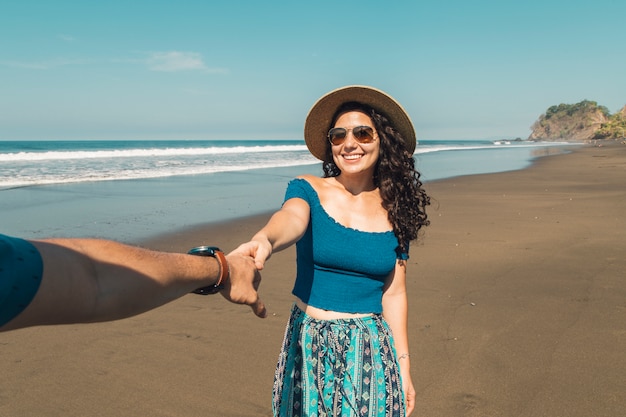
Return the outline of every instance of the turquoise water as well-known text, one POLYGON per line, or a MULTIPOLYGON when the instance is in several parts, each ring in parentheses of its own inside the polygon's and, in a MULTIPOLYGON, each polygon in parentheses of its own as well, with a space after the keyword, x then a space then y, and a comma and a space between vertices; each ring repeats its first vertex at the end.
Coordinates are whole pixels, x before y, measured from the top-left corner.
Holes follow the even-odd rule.
MULTIPOLYGON (((303 141, 97 141, 93 142, 0 142, 0 233, 30 238, 54 236, 63 237, 100 237, 132 242, 168 231, 210 222, 222 221, 275 210, 280 206, 287 181, 300 173, 321 174, 321 164, 309 155, 303 141)), ((421 141, 415 155, 417 166, 426 182, 463 175, 499 172, 526 168, 537 157, 569 149, 570 144, 526 143, 496 144, 490 141, 421 141)))
MULTIPOLYGON (((39 185, 87 182, 116 181, 236 172, 257 169, 270 169, 318 164, 317 160, 310 155, 303 141, 265 140, 244 141, 54 141, 0 142, 0 189, 39 185)), ((524 168, 538 150, 564 145, 530 142, 516 142, 506 143, 483 140, 479 141, 434 141, 424 140, 419 143, 415 155, 425 179, 429 180, 485 172, 494 172, 524 168)))

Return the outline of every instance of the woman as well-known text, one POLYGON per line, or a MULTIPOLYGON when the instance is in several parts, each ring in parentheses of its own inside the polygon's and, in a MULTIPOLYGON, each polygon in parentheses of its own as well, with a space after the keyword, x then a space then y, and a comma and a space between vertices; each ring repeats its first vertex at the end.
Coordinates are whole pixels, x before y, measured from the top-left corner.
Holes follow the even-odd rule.
POLYGON ((406 264, 410 241, 416 239, 420 228, 428 223, 425 211, 430 199, 424 191, 412 157, 416 142, 414 130, 408 115, 395 100, 380 90, 363 86, 349 86, 328 93, 311 108, 305 124, 305 141, 312 154, 323 161, 324 177, 302 176, 289 182, 283 206, 249 242, 236 250, 254 256, 259 270, 272 253, 297 243, 297 275, 293 292, 296 298, 288 324, 276 371, 273 396, 274 416, 328 415, 337 416, 406 416, 414 409, 415 393, 411 379, 407 330, 406 264))

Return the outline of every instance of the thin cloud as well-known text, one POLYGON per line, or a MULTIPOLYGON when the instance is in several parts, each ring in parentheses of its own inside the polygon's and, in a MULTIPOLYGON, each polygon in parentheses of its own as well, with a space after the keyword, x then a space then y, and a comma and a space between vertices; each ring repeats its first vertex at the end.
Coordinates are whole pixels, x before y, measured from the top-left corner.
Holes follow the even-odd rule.
MULTIPOLYGON (((128 59, 112 58, 107 62, 118 63, 126 63, 147 65, 148 69, 152 71, 167 72, 198 71, 206 73, 225 74, 229 72, 227 68, 211 67, 207 66, 199 53, 191 52, 167 51, 169 52, 156 52, 149 54, 147 58, 139 59, 128 59)), ((96 63, 92 60, 80 59, 55 58, 55 59, 36 61, 26 61, 10 60, 0 61, 0 66, 22 69, 35 70, 50 70, 62 67, 91 64, 96 63)))
POLYGON ((153 71, 169 72, 190 71, 199 71, 217 73, 223 73, 228 72, 222 68, 211 68, 207 67, 199 53, 191 52, 168 51, 166 52, 155 52, 150 55, 146 61, 149 69, 153 71))
POLYGON ((2 66, 13 68, 27 69, 40 70, 44 70, 50 67, 44 62, 30 62, 8 61, 1 61, 2 66))
POLYGON ((63 59, 61 58, 52 60, 27 62, 23 61, 0 61, 0 64, 6 67, 26 69, 37 70, 48 70, 56 68, 65 66, 78 65, 83 65, 88 62, 84 60, 72 59, 63 59))

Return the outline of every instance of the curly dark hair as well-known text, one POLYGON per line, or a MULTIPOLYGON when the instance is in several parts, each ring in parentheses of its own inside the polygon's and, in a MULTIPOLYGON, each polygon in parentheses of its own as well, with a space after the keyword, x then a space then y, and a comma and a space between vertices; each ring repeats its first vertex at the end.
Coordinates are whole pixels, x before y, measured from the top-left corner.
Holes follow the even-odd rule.
MULTIPOLYGON (((364 113, 372 119, 380 141, 380 152, 374 175, 374 183, 379 189, 382 200, 382 205, 387 212, 390 223, 403 251, 408 251, 409 242, 417 239, 420 228, 429 224, 425 208, 430 204, 430 198, 426 193, 420 179, 421 175, 415 168, 415 160, 406 148, 404 140, 398 131, 394 129, 387 118, 369 106, 356 102, 349 102, 343 104, 334 115, 330 126, 333 126, 340 115, 350 111, 358 111, 364 113)), ((327 140, 326 154, 323 164, 324 177, 337 177, 341 172, 333 160, 331 147, 327 140)))

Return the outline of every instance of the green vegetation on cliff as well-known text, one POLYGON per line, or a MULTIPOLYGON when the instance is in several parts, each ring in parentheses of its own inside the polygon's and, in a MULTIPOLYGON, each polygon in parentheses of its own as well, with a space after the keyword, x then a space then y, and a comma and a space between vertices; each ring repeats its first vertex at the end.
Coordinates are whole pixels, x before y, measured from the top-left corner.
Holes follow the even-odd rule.
POLYGON ((615 139, 624 138, 626 131, 626 106, 618 113, 611 115, 608 109, 594 101, 584 100, 575 104, 562 104, 551 106, 533 125, 529 140, 578 140, 601 139, 615 139))
POLYGON ((598 110, 607 117, 609 117, 610 113, 608 109, 604 106, 600 106, 594 101, 584 100, 575 104, 561 104, 552 106, 545 112, 545 119, 549 119, 553 117, 561 117, 565 116, 570 117, 577 115, 588 113, 594 113, 598 110))
POLYGON ((594 139, 617 139, 626 138, 626 105, 621 111, 609 117, 609 120, 601 125, 600 129, 595 132, 594 139))

